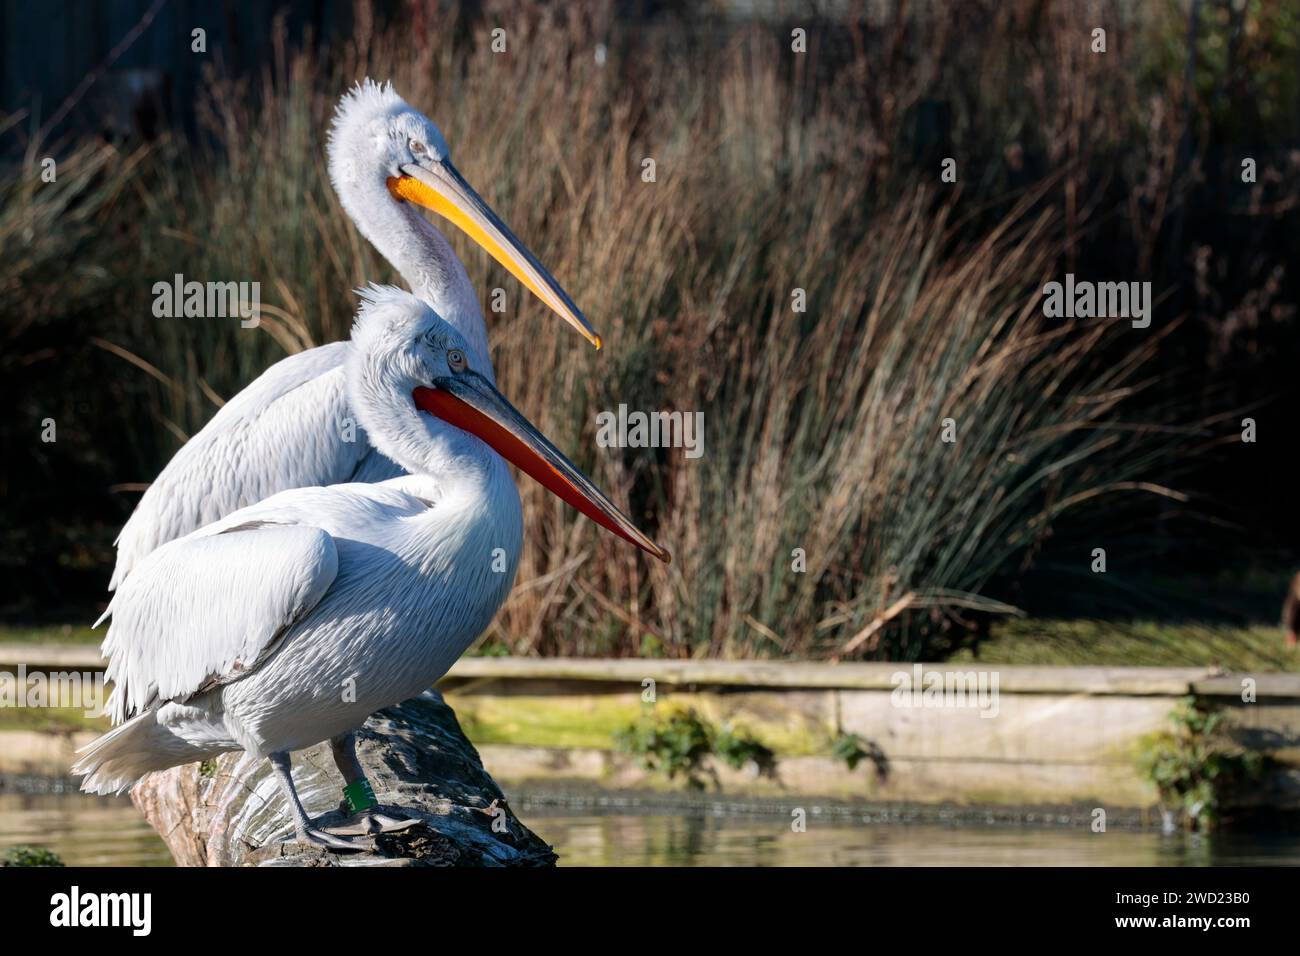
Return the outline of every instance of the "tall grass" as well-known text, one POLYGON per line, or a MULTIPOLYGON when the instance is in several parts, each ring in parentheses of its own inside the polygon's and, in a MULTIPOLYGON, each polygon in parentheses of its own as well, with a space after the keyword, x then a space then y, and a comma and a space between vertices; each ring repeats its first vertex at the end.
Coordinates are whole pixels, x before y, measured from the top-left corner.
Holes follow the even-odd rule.
POLYGON ((70 352, 85 351, 86 330, 106 319, 114 282, 109 263, 121 248, 114 223, 147 153, 90 142, 52 142, 28 133, 29 118, 20 113, 0 116, 0 144, 23 138, 24 156, 0 171, 0 408, 4 409, 0 438, 0 578, 21 583, 15 589, 31 594, 33 581, 47 583, 52 591, 73 586, 90 574, 98 576, 107 553, 107 541, 96 541, 95 516, 104 512, 104 487, 87 478, 109 455, 80 412, 91 404, 96 378, 83 374, 67 379, 70 352))
MULTIPOLYGON (((103 293, 111 278, 98 259, 88 254, 88 244, 101 238, 105 214, 116 205, 143 157, 143 152, 125 153, 109 145, 90 142, 67 144, 37 142, 30 142, 25 159, 0 177, 0 247, 4 247, 4 270, 0 274, 0 297, 6 304, 4 334, 11 343, 19 339, 36 323, 53 313, 52 304, 69 300, 90 305, 103 293)), ((21 126, 22 115, 0 116, 0 137, 21 126)), ((21 350, 7 348, 0 355, 11 359, 21 357, 21 350)))
POLYGON ((1165 143, 1180 130, 1177 94, 1157 85, 1159 123, 1143 128, 1141 49, 1117 50, 1104 69, 1086 57, 1088 26, 1063 3, 962 4, 955 15, 888 7, 878 31, 817 77, 792 57, 779 31, 748 31, 704 49, 683 48, 684 29, 619 40, 606 7, 510 9, 510 53, 489 51, 492 16, 459 25, 420 8, 427 32, 376 28, 363 3, 354 40, 321 52, 281 52, 263 76, 236 80, 214 73, 202 109, 203 145, 163 144, 139 179, 138 260, 116 263, 120 309, 96 335, 157 368, 144 400, 173 443, 202 425, 219 403, 283 353, 346 336, 359 283, 397 279, 345 218, 326 179, 324 141, 337 96, 362 75, 388 80, 443 128, 458 166, 562 282, 607 340, 595 355, 477 248, 447 229, 479 290, 507 289, 507 315, 487 314, 498 380, 512 400, 675 554, 669 567, 649 561, 523 480, 526 532, 518 583, 487 639, 517 654, 921 657, 933 649, 917 622, 964 609, 1007 610, 997 599, 1062 519, 1104 528, 1115 498, 1148 493, 1178 497, 1162 483, 1181 439, 1160 399, 1140 400, 1159 335, 1122 326, 1044 320, 1038 290, 1074 262, 1094 223, 1094 159, 1138 138, 1135 159, 1116 172, 1147 205, 1179 187, 1165 143), (154 320, 147 290, 176 271, 193 278, 260 280, 269 317, 256 332, 216 320, 154 320), (618 406, 704 412, 706 454, 595 447, 595 413, 618 406), (1007 164, 966 165, 955 188, 903 158, 925 148, 914 117, 937 95, 957 104, 941 137, 970 155, 1007 154, 1007 164), (656 160, 657 182, 641 180, 643 158, 656 160), (592 55, 597 42, 611 42, 606 63, 592 55), (949 418, 958 440, 941 440, 949 418))

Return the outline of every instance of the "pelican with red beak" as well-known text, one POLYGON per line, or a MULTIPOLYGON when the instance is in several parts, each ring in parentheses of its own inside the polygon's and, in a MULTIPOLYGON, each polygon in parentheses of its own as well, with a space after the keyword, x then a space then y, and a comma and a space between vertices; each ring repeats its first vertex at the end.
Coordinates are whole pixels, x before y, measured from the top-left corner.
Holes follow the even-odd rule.
POLYGON ((146 773, 239 750, 268 758, 280 783, 299 838, 340 851, 360 848, 350 837, 417 823, 398 808, 378 807, 354 750, 352 733, 371 713, 419 694, 440 678, 488 625, 512 587, 522 542, 522 509, 508 461, 600 525, 664 562, 670 558, 507 401, 477 362, 466 338, 422 301, 400 289, 372 288, 364 293, 345 368, 347 398, 376 447, 409 474, 389 480, 287 490, 164 545, 149 554, 120 586, 104 617, 113 617, 103 646, 114 691, 108 707, 117 726, 84 749, 74 769, 92 793, 121 792, 146 773), (293 788, 289 753, 330 739, 353 821, 329 832, 311 821, 293 788))

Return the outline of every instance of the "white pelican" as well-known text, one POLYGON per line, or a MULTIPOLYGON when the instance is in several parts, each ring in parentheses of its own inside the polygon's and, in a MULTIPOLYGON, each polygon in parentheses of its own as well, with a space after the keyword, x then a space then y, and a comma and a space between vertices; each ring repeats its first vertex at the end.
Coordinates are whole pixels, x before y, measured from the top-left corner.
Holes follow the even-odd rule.
POLYGON ((664 561, 669 555, 648 538, 506 400, 475 361, 469 341, 412 294, 390 287, 365 292, 345 363, 346 396, 377 448, 410 474, 375 484, 355 483, 287 490, 162 546, 143 559, 120 587, 104 616, 113 616, 104 646, 114 690, 109 710, 120 725, 91 743, 73 769, 92 793, 120 792, 147 773, 240 749, 269 758, 286 796, 300 840, 339 849, 357 849, 357 845, 312 823, 296 796, 288 754, 329 738, 346 783, 345 796, 359 818, 341 832, 361 833, 407 826, 416 821, 377 807, 353 748, 352 731, 374 711, 412 697, 436 682, 488 624, 512 585, 522 538, 521 506, 507 459, 602 525, 664 561))
MULTIPOLYGON (((475 368, 493 382, 485 325, 474 287, 446 239, 410 205, 429 207, 461 228, 553 310, 599 348, 600 340, 564 290, 471 188, 451 163, 448 146, 437 126, 405 102, 391 87, 366 80, 340 99, 328 144, 329 174, 343 206, 365 237, 394 265, 417 296, 435 309, 466 341, 466 351, 475 368)), ((117 540, 117 560, 109 588, 115 590, 147 554, 162 544, 285 489, 354 481, 375 482, 401 474, 401 469, 373 448, 362 430, 345 442, 344 421, 355 420, 346 403, 343 368, 350 345, 343 341, 308 350, 278 362, 221 408, 175 455, 140 500, 117 540)))

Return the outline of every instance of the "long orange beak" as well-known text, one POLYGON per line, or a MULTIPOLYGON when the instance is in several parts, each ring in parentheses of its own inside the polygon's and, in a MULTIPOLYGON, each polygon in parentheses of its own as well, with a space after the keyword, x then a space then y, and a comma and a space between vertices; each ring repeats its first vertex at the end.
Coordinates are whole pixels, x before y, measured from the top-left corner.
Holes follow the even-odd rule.
POLYGON ((603 527, 666 563, 671 559, 669 553, 652 541, 506 399, 486 378, 469 370, 455 376, 435 380, 434 388, 418 387, 412 393, 417 407, 482 439, 503 457, 573 507, 603 527))
POLYGON ((411 163, 401 168, 402 176, 388 178, 387 183, 390 192, 395 198, 408 201, 432 210, 447 219, 467 234, 548 306, 578 331, 597 349, 601 348, 602 340, 564 290, 536 258, 514 235, 448 160, 444 159, 427 167, 411 163))

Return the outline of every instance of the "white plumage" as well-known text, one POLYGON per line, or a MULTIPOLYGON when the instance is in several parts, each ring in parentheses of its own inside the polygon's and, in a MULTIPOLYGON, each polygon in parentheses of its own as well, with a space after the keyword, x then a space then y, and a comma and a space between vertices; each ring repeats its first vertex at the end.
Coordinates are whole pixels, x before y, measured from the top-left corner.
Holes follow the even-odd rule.
POLYGON ((287 357, 277 363, 225 405, 175 455, 145 493, 117 539, 117 561, 109 589, 118 589, 137 565, 158 546, 285 489, 355 481, 381 481, 401 474, 403 470, 373 448, 363 428, 355 429, 355 441, 346 441, 351 414, 344 389, 344 361, 351 344, 341 341, 287 357))
POLYGON ((102 648, 110 663, 105 676, 114 686, 111 715, 116 724, 162 701, 186 698, 255 669, 289 627, 317 605, 338 574, 338 552, 331 535, 319 527, 278 523, 288 517, 283 508, 274 508, 270 519, 244 522, 229 529, 220 524, 167 544, 150 554, 118 592, 100 622, 111 615, 115 621, 102 648))
POLYGON ((466 349, 464 340, 417 299, 397 290, 373 290, 358 322, 346 377, 355 408, 379 446, 413 473, 381 483, 287 490, 157 549, 140 563, 116 594, 108 612, 112 619, 104 646, 115 687, 109 711, 124 724, 90 745, 73 771, 86 776, 85 790, 119 792, 147 772, 237 749, 268 756, 346 734, 374 711, 420 693, 440 677, 490 621, 512 584, 523 531, 518 494, 505 461, 478 438, 418 410, 409 398, 412 388, 453 375, 445 355, 466 349), (493 557, 498 547, 509 557, 503 568, 493 557))
MULTIPOLYGON (((173 458, 142 497, 117 539, 117 559, 109 590, 118 589, 146 555, 164 543, 283 490, 353 481, 378 482, 402 474, 401 468, 373 449, 363 429, 352 438, 347 422, 354 419, 345 391, 343 366, 352 344, 340 341, 284 358, 231 400, 173 458)), ((431 170, 460 190, 449 200, 434 196, 441 212, 465 210, 469 226, 483 229, 480 242, 505 238, 492 252, 574 326, 588 335, 589 327, 560 287, 482 203, 451 166, 445 139, 432 122, 408 105, 391 87, 366 80, 343 97, 337 109, 329 140, 329 172, 340 201, 363 235, 394 265, 417 297, 432 307, 461 336, 474 367, 491 382, 495 380, 488 352, 487 332, 476 291, 445 237, 407 202, 395 197, 389 180, 442 182, 431 170)))
POLYGON ((421 693, 442 676, 489 623, 513 584, 522 540, 522 512, 506 458, 595 521, 664 561, 669 558, 496 391, 481 310, 463 267, 442 235, 412 209, 412 201, 447 215, 593 344, 600 341, 563 290, 470 188, 451 164, 440 132, 392 91, 366 81, 341 102, 330 137, 330 173, 343 205, 364 233, 409 282, 416 295, 389 288, 367 289, 350 341, 310 350, 279 362, 228 403, 171 461, 145 495, 120 535, 104 651, 114 689, 109 709, 118 726, 89 745, 73 768, 90 792, 120 792, 147 773, 239 749, 270 758, 302 839, 336 849, 356 848, 309 820, 293 788, 288 752, 330 739, 349 807, 362 816, 355 833, 404 828, 414 821, 378 811, 355 752, 352 733, 372 712, 421 693))

